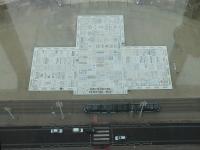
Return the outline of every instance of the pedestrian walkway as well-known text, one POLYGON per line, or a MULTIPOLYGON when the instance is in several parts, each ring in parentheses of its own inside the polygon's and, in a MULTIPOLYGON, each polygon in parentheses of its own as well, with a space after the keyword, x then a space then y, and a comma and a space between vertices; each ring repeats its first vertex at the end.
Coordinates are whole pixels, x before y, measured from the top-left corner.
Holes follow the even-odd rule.
POLYGON ((92 145, 103 145, 110 144, 111 140, 110 129, 109 127, 94 127, 95 131, 92 135, 91 138, 92 145))

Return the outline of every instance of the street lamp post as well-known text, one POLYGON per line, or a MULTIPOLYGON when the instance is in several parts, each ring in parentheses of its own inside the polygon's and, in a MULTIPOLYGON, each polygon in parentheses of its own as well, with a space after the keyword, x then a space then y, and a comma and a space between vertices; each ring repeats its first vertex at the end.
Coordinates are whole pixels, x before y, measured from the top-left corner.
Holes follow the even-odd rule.
POLYGON ((4 107, 4 109, 7 113, 8 111, 8 113, 12 120, 13 119, 14 121, 15 118, 11 111, 11 108, 9 107, 4 107))
POLYGON ((132 118, 134 115, 134 107, 131 103, 130 106, 131 107, 129 113, 132 118))
POLYGON ((61 116, 62 121, 64 118, 64 114, 62 109, 63 105, 63 103, 58 101, 57 103, 56 101, 56 107, 59 108, 61 116))
POLYGON ((140 109, 139 118, 141 118, 142 117, 143 109, 145 105, 146 107, 147 103, 148 102, 144 101, 140 103, 141 111, 140 109))

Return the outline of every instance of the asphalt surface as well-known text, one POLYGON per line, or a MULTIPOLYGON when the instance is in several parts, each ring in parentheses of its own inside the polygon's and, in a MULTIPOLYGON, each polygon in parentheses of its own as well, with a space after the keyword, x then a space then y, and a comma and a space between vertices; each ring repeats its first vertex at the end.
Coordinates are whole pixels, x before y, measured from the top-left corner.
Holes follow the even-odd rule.
POLYGON ((117 99, 109 100, 99 100, 92 101, 88 100, 72 101, 62 101, 62 109, 64 118, 63 120, 60 110, 56 105, 57 100, 46 101, 48 100, 42 100, 28 101, 24 100, 16 101, 0 101, 0 117, 1 119, 0 126, 33 126, 66 125, 72 125, 77 124, 81 125, 94 123, 97 124, 109 124, 122 123, 120 124, 149 122, 153 123, 170 122, 183 122, 198 123, 200 120, 199 113, 200 115, 200 103, 199 99, 151 99, 146 102, 159 102, 161 108, 160 112, 144 112, 141 118, 139 117, 139 113, 122 113, 100 114, 88 114, 83 112, 83 106, 86 104, 99 104, 130 103, 130 104, 142 102, 144 100, 134 99, 127 99, 115 100, 117 99), (5 108, 9 108, 11 113, 16 117, 13 119, 5 108))
MULTIPOLYGON (((180 144, 195 143, 199 143, 200 145, 200 130, 199 125, 192 124, 186 125, 188 124, 181 124, 183 125, 177 124, 155 124, 151 125, 147 124, 144 124, 144 126, 139 126, 135 125, 135 127, 128 127, 130 126, 125 127, 121 127, 117 126, 118 127, 113 127, 113 134, 114 136, 119 135, 124 135, 124 133, 127 137, 127 139, 126 143, 131 144, 129 143, 136 144, 151 144, 155 145, 157 144, 161 145, 162 144, 180 144)), ((113 144, 120 144, 117 142, 115 140, 113 144)))
MULTIPOLYGON (((1 101, 0 104, 1 104, 0 113, 7 113, 4 108, 7 107, 11 108, 12 112, 15 113, 43 113, 58 112, 60 111, 56 104, 59 101, 40 100, 42 101, 39 100, 35 101, 1 101)), ((193 111, 199 112, 200 110, 200 100, 198 99, 192 98, 194 99, 190 99, 184 98, 186 99, 161 99, 147 100, 147 102, 159 102, 161 107, 161 112, 177 112, 181 111, 188 112, 195 112, 193 111)), ((90 101, 60 101, 63 105, 63 112, 66 113, 82 113, 83 111, 83 106, 86 104, 93 104, 95 102, 90 101)), ((95 101, 96 104, 97 103, 105 104, 106 103, 139 103, 143 101, 144 100, 125 100, 121 99, 123 100, 109 100, 109 102, 107 100, 95 101)))
POLYGON ((73 146, 77 146, 82 145, 80 146, 85 146, 89 145, 90 139, 90 135, 85 133, 86 132, 82 133, 81 134, 77 133, 76 134, 72 132, 72 128, 64 127, 58 127, 63 129, 63 133, 51 133, 51 129, 55 128, 59 128, 57 127, 14 127, 10 128, 1 128, 0 131, 0 140, 2 145, 6 147, 37 147, 46 146, 46 147, 59 145, 60 146, 66 146, 64 145, 73 146))
POLYGON ((68 147, 79 146, 88 147, 88 146, 111 145, 139 145, 137 144, 146 145, 154 145, 177 144, 200 144, 200 124, 183 124, 177 123, 171 124, 137 124, 117 125, 91 126, 87 125, 83 126, 77 126, 75 127, 83 128, 84 132, 82 133, 73 133, 72 128, 76 126, 51 127, 41 127, 37 126, 29 127, 0 127, 0 140, 3 148, 38 147, 60 147, 64 146, 68 147), (55 133, 53 134, 49 131, 53 128, 63 128, 63 133, 55 133), (122 136, 126 136, 126 140, 115 140, 115 136, 122 136), (95 132, 86 132, 86 130, 92 129, 90 128, 95 128, 95 132), (106 136, 108 139, 105 139, 106 136))

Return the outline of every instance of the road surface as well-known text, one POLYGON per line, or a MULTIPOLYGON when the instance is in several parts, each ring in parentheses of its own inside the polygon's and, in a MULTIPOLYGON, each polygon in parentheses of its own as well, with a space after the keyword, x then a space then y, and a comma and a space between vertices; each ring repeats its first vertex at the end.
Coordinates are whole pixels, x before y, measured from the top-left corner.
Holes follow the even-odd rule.
POLYGON ((90 146, 109 145, 136 145, 140 144, 149 145, 187 144, 200 144, 200 124, 193 124, 189 123, 183 124, 177 123, 171 124, 142 124, 110 125, 97 125, 89 126, 91 125, 79 126, 75 127, 83 128, 84 132, 82 133, 73 133, 72 129, 74 126, 50 127, 51 126, 45 127, 34 126, 30 127, 0 127, 0 140, 3 147, 11 148, 22 147, 60 147, 64 146, 68 147, 79 146, 86 147, 90 146), (62 133, 55 133, 53 134, 49 131, 53 128, 62 128, 64 132, 62 133), (126 140, 116 141, 114 136, 122 136, 120 135, 126 136, 126 140), (87 132, 93 128, 95 132, 87 132))

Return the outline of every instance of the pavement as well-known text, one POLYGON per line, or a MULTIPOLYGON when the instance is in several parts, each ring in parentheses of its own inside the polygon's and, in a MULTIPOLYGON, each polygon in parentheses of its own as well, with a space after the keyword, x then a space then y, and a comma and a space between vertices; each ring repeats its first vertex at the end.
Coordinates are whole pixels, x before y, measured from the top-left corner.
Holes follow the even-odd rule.
MULTIPOLYGON (((151 102, 155 101, 160 103, 161 108, 160 112, 144 112, 141 118, 139 117, 139 113, 126 113, 104 114, 88 114, 83 112, 83 108, 85 104, 93 103, 90 101, 60 101, 63 105, 62 110, 64 115, 63 119, 60 110, 56 105, 56 101, 42 101, 44 100, 38 101, 8 101, 0 102, 1 107, 0 110, 0 120, 1 118, 0 126, 16 126, 25 125, 29 126, 36 125, 64 125, 69 124, 67 125, 80 124, 82 125, 87 124, 98 124, 121 123, 127 123, 150 122, 200 122, 200 103, 199 99, 179 99, 175 100, 157 99, 158 100, 153 99, 148 101, 151 102), (10 113, 15 117, 13 118, 5 108, 10 108, 10 113)), ((100 104, 109 103, 125 103, 124 100, 118 101, 120 100, 113 100, 108 102, 106 101, 96 101, 96 103, 102 103, 100 104)), ((142 100, 130 100, 125 102, 134 103, 140 103, 142 100)))
MULTIPOLYGON (((189 145, 185 144, 187 145, 174 145, 158 146, 150 145, 146 146, 148 145, 131 146, 119 146, 121 147, 116 146, 112 146, 107 149, 108 150, 123 150, 121 149, 126 150, 199 150, 200 146, 198 145, 189 145)), ((26 148, 22 150, 66 150, 66 146, 65 148, 28 148, 28 149, 26 148)), ((67 150, 81 150, 79 149, 84 150, 99 150, 92 147, 75 147, 69 148, 68 146, 67 150)), ((2 150, 9 150, 5 148, 5 149, 2 150)), ((15 150, 20 150, 18 149, 12 149, 15 150)))
MULTIPOLYGON (((198 86, 200 83, 198 78, 199 74, 197 66, 193 65, 196 74, 188 77, 191 67, 184 67, 185 62, 190 66, 190 63, 198 64, 192 60, 199 61, 192 57, 190 61, 178 56, 182 56, 175 47, 174 33, 177 27, 181 26, 184 23, 187 28, 191 29, 191 36, 187 34, 185 35, 191 38, 182 39, 181 43, 189 43, 195 40, 194 37, 198 37, 199 35, 193 36, 199 29, 199 21, 187 18, 183 15, 185 8, 178 5, 176 9, 170 10, 162 7, 151 5, 138 6, 133 3, 123 3, 113 2, 109 3, 105 2, 90 2, 75 4, 71 6, 67 5, 60 7, 53 1, 46 2, 38 1, 21 1, 19 2, 7 4, 7 9, 1 9, 0 38, 1 43, 0 50, 0 64, 1 74, 0 82, 2 83, 0 86, 0 100, 30 100, 47 99, 51 100, 58 99, 62 100, 113 99, 146 98, 167 98, 190 97, 199 97, 199 90, 198 86), (172 52, 178 53, 176 56, 178 75, 174 69, 174 59, 170 59, 170 64, 173 82, 173 90, 145 90, 129 91, 129 95, 119 95, 77 96, 73 95, 72 91, 56 92, 29 92, 28 90, 33 48, 37 46, 61 46, 74 47, 76 38, 76 20, 78 15, 92 15, 105 14, 124 15, 125 25, 125 45, 166 45, 168 48, 169 58, 172 52), (184 61, 177 61, 180 59, 184 61)), ((189 57, 192 52, 191 48, 185 55, 189 57)), ((196 49, 198 49, 198 44, 196 49)))
MULTIPOLYGON (((0 126, 43 125, 86 124, 90 123, 99 124, 103 124, 119 122, 128 123, 151 122, 200 122, 199 99, 192 100, 199 97, 200 74, 199 69, 199 44, 197 40, 200 36, 198 31, 200 26, 199 20, 192 19, 182 16, 186 8, 177 8, 168 10, 164 7, 150 6, 138 6, 132 3, 121 3, 115 2, 109 3, 105 2, 89 3, 82 3, 71 5, 67 5, 60 7, 53 1, 49 1, 49 4, 45 3, 39 3, 39 1, 24 1, 21 3, 11 3, 6 8, 0 9, 0 91, 1 111, 0 118, 0 126), (125 31, 126 45, 166 45, 168 48, 173 84, 173 90, 167 90, 129 91, 129 95, 95 96, 74 96, 71 91, 59 92, 28 92, 28 87, 33 48, 37 46, 75 46, 76 26, 76 21, 77 15, 90 15, 93 14, 123 14, 125 18, 125 31), (138 114, 127 114, 127 113, 108 115, 95 114, 91 115, 85 114, 81 112, 82 105, 88 101, 99 100, 103 102, 115 100, 121 100, 125 101, 143 99, 151 99, 162 99, 162 108, 161 113, 149 113, 143 114, 142 118, 138 118, 138 114), (60 113, 54 103, 59 100, 64 103, 64 112, 65 118, 61 119, 60 113), (9 107, 15 118, 13 120, 3 107, 9 107), (169 98, 180 98, 179 100, 169 101, 169 98), (181 98, 189 98, 186 100, 181 100, 181 98), (41 103, 40 100, 46 100, 41 103), (24 104, 23 100, 27 101, 24 104)), ((179 149, 183 150, 188 149, 199 149, 199 146, 190 145, 186 146, 139 146, 135 149, 179 149)), ((134 147, 123 147, 123 150, 128 149, 134 149, 134 147)), ((121 149, 112 146, 111 149, 121 149)))

